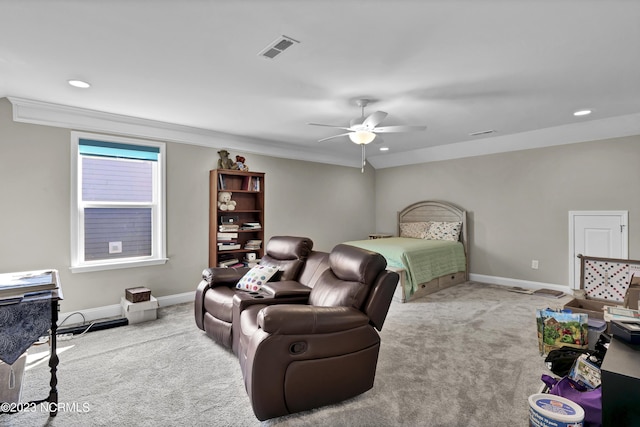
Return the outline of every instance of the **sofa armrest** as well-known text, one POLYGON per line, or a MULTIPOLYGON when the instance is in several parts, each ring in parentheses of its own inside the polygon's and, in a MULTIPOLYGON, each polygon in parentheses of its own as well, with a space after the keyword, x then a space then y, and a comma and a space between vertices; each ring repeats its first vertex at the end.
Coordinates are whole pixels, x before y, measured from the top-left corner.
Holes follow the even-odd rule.
POLYGON ((207 282, 212 287, 220 286, 221 285, 233 286, 251 269, 247 267, 233 268, 213 267, 215 268, 207 268, 203 270, 202 275, 203 280, 207 282))
POLYGON ((261 289, 259 292, 237 291, 233 297, 233 307, 237 310, 238 314, 249 306, 256 304, 268 305, 281 304, 295 304, 306 305, 308 298, 308 294, 290 295, 285 296, 281 294, 277 297, 276 295, 266 292, 261 289))
POLYGON ((198 285, 196 290, 195 297, 194 308, 195 322, 199 329, 204 330, 204 325, 203 321, 204 315, 204 295, 210 287, 209 283, 204 280, 201 280, 198 285))
POLYGON ((258 313, 258 324, 264 332, 282 334, 316 334, 343 331, 369 324, 369 318, 363 313, 351 307, 327 307, 303 305, 281 304, 266 307, 258 313))
POLYGON ((290 280, 286 280, 284 281, 278 281, 268 282, 261 287, 261 290, 276 298, 296 296, 301 297, 308 296, 312 289, 296 281, 290 280))

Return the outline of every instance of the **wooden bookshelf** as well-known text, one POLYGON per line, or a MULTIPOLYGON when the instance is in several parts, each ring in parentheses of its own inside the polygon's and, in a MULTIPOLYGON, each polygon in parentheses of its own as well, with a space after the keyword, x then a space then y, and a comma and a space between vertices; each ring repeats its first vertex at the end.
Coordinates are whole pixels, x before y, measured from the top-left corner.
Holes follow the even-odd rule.
POLYGON ((209 255, 209 267, 219 267, 223 261, 229 266, 242 263, 245 259, 247 253, 255 253, 257 258, 261 258, 263 254, 264 240, 264 202, 265 174, 261 172, 245 172, 236 170, 220 169, 210 170, 209 255), (226 191, 232 194, 231 199, 236 202, 234 210, 220 210, 217 205, 219 191, 226 191), (247 248, 247 244, 257 240, 261 241, 260 248, 247 248), (220 229, 227 225, 237 225, 238 229, 220 229), (225 246, 220 247, 218 243, 229 244, 232 249, 225 249, 225 246), (250 228, 246 225, 251 223, 261 226, 258 228, 250 228), (236 263, 228 264, 235 259, 239 261, 236 263))

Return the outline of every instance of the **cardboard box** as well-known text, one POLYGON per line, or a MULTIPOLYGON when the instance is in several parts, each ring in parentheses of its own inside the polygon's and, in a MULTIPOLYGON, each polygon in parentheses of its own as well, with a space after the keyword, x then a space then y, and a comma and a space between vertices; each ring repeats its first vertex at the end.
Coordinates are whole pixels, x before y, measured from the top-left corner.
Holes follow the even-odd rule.
POLYGON ((121 303, 123 316, 125 316, 128 320, 129 324, 134 324, 157 319, 157 313, 158 303, 156 298, 150 295, 150 300, 145 302, 132 303, 124 297, 121 297, 121 303))
POLYGON ((19 403, 21 398, 22 384, 26 364, 27 352, 24 352, 11 366, 1 361, 0 362, 0 402, 15 403, 19 403))
POLYGON ((625 307, 630 309, 639 310, 640 288, 640 284, 632 284, 628 289, 625 298, 625 307))
POLYGON ((141 302, 150 301, 151 291, 150 289, 143 287, 135 287, 133 288, 129 288, 125 289, 125 298, 129 301, 135 303, 141 302))
POLYGON ((564 309, 569 309, 575 313, 583 313, 588 314, 589 318, 595 318, 604 320, 604 313, 607 306, 620 306, 617 304, 613 304, 610 302, 606 302, 595 300, 587 299, 575 298, 570 301, 564 305, 564 309))

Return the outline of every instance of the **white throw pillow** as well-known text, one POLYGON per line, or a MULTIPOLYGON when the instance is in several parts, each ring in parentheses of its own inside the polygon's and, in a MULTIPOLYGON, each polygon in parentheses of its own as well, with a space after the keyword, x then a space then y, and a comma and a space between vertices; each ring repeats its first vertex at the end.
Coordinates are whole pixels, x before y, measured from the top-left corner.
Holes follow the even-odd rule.
POLYGON ((256 265, 242 277, 236 285, 236 288, 249 291, 257 291, 261 289, 261 286, 268 282, 274 275, 278 271, 277 267, 262 265, 256 265))

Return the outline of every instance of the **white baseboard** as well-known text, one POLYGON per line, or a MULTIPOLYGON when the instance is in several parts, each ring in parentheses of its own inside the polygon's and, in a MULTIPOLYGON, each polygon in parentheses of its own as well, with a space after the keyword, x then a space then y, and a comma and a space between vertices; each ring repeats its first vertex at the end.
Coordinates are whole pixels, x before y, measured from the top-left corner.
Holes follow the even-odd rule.
POLYGON ((569 294, 573 294, 573 290, 569 286, 563 285, 546 283, 499 277, 469 273, 469 279, 473 281, 490 284, 512 287, 520 287, 520 288, 537 290, 542 288, 556 290, 569 294))
MULTIPOLYGON (((66 325, 92 321, 97 320, 118 317, 122 317, 121 304, 114 304, 95 308, 78 310, 73 312, 59 314, 59 327, 64 320, 66 325)), ((553 284, 492 276, 469 273, 469 279, 473 281, 490 284, 513 287, 519 287, 527 289, 539 289, 543 288, 561 291, 567 294, 572 294, 573 290, 564 285, 553 284)), ((194 301, 195 295, 195 291, 178 294, 157 297, 158 302, 160 307, 162 307, 194 301)), ((396 290, 396 300, 401 300, 401 288, 399 293, 396 290)))
POLYGON ((160 307, 162 307, 184 303, 190 302, 194 302, 195 298, 195 291, 185 292, 185 293, 170 295, 162 297, 157 297, 160 307))
MULTIPOLYGON (((111 305, 87 309, 84 309, 66 313, 59 313, 58 327, 64 322, 65 325, 76 324, 83 322, 89 322, 97 320, 118 317, 122 317, 121 304, 111 305)), ((178 294, 156 297, 160 307, 162 307, 189 302, 193 302, 195 297, 195 291, 178 294)))

